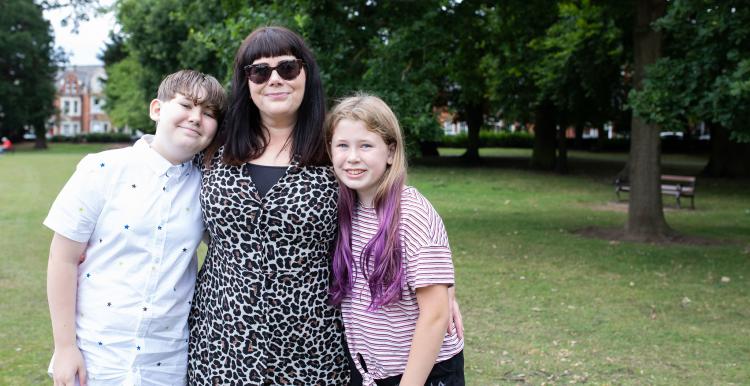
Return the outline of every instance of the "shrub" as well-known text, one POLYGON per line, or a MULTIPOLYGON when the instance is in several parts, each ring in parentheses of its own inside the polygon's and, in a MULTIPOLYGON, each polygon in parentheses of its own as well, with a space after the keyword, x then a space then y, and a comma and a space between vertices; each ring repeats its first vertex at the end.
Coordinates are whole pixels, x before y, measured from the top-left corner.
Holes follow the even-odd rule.
MULTIPOLYGON (((533 147, 533 135, 527 132, 506 132, 480 131, 479 147, 499 147, 522 148, 528 148, 533 147)), ((444 135, 440 142, 440 146, 445 147, 466 148, 468 143, 468 138, 467 134, 464 133, 452 136, 444 135)))

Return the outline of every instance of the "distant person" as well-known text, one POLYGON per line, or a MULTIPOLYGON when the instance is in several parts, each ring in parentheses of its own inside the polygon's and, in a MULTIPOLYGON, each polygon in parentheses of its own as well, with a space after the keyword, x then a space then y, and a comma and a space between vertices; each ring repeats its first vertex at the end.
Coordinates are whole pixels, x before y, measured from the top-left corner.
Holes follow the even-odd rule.
POLYGON ((2 143, 0 149, 0 153, 3 153, 8 152, 13 150, 13 145, 11 141, 6 137, 2 137, 1 142, 2 140, 2 143))
POLYGON ((327 144, 340 189, 338 200, 339 226, 333 262, 332 302, 341 306, 352 369, 352 385, 410 385, 451 386, 464 385, 463 340, 460 331, 450 330, 450 300, 449 289, 454 283, 454 269, 447 235, 441 218, 425 197, 412 187, 406 186, 406 159, 404 143, 397 119, 389 107, 379 98, 364 93, 343 100, 330 112, 325 124, 327 144))
POLYGON ((144 384, 185 385, 187 380, 188 317, 197 268, 196 250, 204 233, 199 197, 201 175, 191 160, 212 141, 226 108, 226 95, 220 83, 213 77, 192 70, 183 70, 167 76, 159 86, 157 98, 150 102, 150 116, 156 123, 156 135, 143 137, 130 147, 88 155, 81 162, 54 202, 44 224, 55 232, 50 248, 47 282, 55 350, 49 370, 55 385, 136 385, 144 384), (79 258, 85 251, 86 259, 79 264, 79 258))

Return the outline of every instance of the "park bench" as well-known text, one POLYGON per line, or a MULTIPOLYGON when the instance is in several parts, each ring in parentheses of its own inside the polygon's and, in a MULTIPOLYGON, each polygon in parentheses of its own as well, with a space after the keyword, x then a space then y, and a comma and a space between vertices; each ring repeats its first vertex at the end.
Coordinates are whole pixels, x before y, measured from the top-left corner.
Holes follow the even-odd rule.
MULTIPOLYGON (((661 175, 660 179, 661 185, 661 193, 664 194, 674 196, 676 199, 677 208, 681 208, 681 197, 689 197, 691 201, 691 209, 695 209, 694 204, 695 184, 696 178, 692 176, 666 175, 661 175)), ((615 190, 618 200, 620 200, 620 192, 630 192, 630 185, 628 181, 619 178, 615 180, 615 190)))

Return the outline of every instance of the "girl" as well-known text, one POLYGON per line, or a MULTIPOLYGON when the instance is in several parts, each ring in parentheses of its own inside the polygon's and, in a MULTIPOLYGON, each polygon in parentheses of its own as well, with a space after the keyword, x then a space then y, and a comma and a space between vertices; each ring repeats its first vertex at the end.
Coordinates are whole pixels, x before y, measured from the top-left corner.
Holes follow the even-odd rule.
POLYGON ((332 303, 341 305, 347 342, 352 361, 352 384, 376 385, 464 385, 463 366, 463 341, 454 331, 446 334, 450 316, 448 288, 454 284, 454 273, 447 236, 441 219, 429 202, 415 188, 406 186, 406 161, 403 140, 397 120, 390 108, 379 98, 363 93, 343 100, 332 110, 326 121, 326 136, 335 173, 339 181, 340 191, 338 201, 339 231, 333 262, 332 303))

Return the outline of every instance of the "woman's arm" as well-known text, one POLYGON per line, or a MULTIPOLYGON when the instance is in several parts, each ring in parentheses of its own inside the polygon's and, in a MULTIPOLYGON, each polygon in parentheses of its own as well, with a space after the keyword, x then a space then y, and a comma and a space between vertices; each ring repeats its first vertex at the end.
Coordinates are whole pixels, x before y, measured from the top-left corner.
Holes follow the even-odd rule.
POLYGON ((76 301, 78 268, 80 256, 85 252, 86 243, 77 242, 55 233, 50 248, 47 277, 47 292, 53 331, 55 351, 54 370, 53 378, 55 386, 61 386, 74 385, 77 373, 81 386, 86 386, 86 367, 81 353, 76 342, 76 301))
POLYGON ((432 285, 416 289, 417 300, 420 310, 406 368, 400 383, 401 386, 423 386, 435 363, 444 339, 450 316, 450 310, 448 290, 447 285, 432 285))
POLYGON ((458 338, 463 339, 464 328, 462 319, 462 315, 460 311, 458 303, 455 296, 455 285, 448 288, 450 307, 450 320, 451 322, 448 327, 447 333, 451 335, 451 327, 455 325, 455 330, 458 338))

